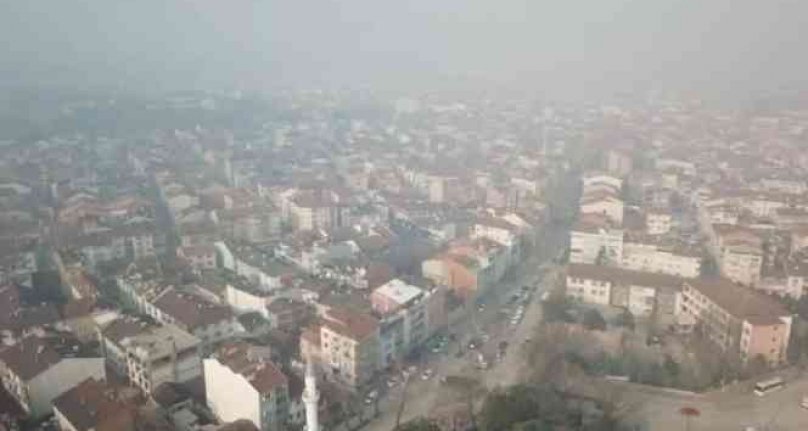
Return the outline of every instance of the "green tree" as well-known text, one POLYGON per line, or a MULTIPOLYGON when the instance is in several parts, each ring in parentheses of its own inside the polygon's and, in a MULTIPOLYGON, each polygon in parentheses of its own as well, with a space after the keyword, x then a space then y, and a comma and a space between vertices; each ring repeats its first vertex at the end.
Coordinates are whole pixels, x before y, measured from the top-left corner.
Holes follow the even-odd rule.
MULTIPOLYGON (((524 385, 516 385, 505 390, 501 390, 490 393, 486 398, 479 416, 479 421, 482 431, 495 431, 516 429, 516 425, 539 420, 560 424, 565 423, 568 415, 566 404, 553 389, 545 385, 536 386, 524 385)), ((532 429, 530 428, 517 428, 521 429, 532 429)))
POLYGON ((595 260, 595 264, 598 265, 606 265, 608 262, 608 258, 607 253, 605 247, 601 247, 599 250, 595 260))
POLYGON ((700 275, 703 277, 714 277, 719 275, 718 264, 715 259, 715 258, 708 254, 702 259, 700 270, 700 275))
POLYGON ((808 320, 808 296, 803 295, 799 300, 796 305, 796 311, 799 316, 804 320, 808 320))
POLYGON ((561 292, 553 292, 547 299, 546 301, 542 302, 543 318, 546 322, 563 321, 568 320, 568 311, 571 306, 569 299, 561 292))
POLYGON ((626 308, 617 318, 617 322, 616 323, 620 326, 624 327, 632 331, 635 329, 635 319, 632 313, 626 308))
POLYGON ((607 329, 607 324, 600 312, 594 309, 589 309, 585 314, 583 318, 583 324, 587 329, 592 330, 598 330, 602 331, 607 329))
POLYGON ((428 419, 423 418, 419 418, 401 425, 398 429, 398 431, 440 431, 440 427, 433 421, 428 419))

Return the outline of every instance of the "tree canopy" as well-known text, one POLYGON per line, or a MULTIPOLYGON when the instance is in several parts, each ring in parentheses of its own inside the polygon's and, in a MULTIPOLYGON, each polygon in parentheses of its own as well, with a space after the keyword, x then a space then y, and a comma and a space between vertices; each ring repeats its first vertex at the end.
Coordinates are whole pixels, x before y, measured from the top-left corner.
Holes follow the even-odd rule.
POLYGON ((594 309, 591 309, 584 314, 583 320, 583 324, 587 329, 592 330, 604 330, 607 328, 607 324, 601 313, 594 309))
POLYGON ((433 421, 425 418, 421 418, 411 421, 399 426, 398 431, 440 431, 440 427, 433 421))

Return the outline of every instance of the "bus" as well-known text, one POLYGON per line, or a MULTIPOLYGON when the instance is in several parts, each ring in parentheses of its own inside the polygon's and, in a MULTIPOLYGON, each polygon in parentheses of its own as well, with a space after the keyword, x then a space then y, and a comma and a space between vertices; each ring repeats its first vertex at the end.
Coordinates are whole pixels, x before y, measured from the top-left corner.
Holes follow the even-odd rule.
POLYGON ((754 390, 754 394, 758 396, 763 396, 767 394, 778 390, 784 387, 785 383, 782 378, 776 377, 771 379, 759 382, 755 386, 754 390))

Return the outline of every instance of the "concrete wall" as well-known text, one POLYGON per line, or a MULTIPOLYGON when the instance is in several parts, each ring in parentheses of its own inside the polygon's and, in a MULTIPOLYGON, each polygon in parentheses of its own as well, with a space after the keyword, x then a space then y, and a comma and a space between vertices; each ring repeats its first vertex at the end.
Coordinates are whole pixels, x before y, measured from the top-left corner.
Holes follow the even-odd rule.
POLYGON ((207 405, 221 422, 231 422, 241 419, 248 419, 258 426, 261 426, 261 414, 260 395, 244 377, 231 371, 228 367, 224 366, 216 359, 205 359, 203 363, 206 392, 207 405))
POLYGON ((256 295, 236 288, 230 285, 227 285, 226 290, 226 303, 239 313, 253 312, 257 312, 266 318, 270 318, 266 308, 267 302, 267 298, 256 295))

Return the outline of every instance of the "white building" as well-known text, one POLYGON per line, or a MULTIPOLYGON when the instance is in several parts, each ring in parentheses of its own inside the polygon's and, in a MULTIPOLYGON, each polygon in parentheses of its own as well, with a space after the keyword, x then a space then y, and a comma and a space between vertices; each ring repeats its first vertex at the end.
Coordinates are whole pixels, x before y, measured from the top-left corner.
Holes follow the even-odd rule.
POLYGON ((658 274, 626 270, 619 268, 585 264, 570 264, 567 269, 566 284, 566 294, 568 298, 588 304, 606 305, 625 308, 636 316, 646 317, 656 314, 660 318, 667 317, 671 318, 675 315, 676 298, 683 281, 683 278, 662 274, 658 274))
POLYGON ((617 263, 622 262, 624 233, 622 229, 611 228, 606 225, 595 225, 581 222, 571 230, 570 247, 570 257, 569 259, 571 263, 595 263, 600 259, 602 263, 610 262, 617 263))
POLYGON ((302 335, 300 344, 301 356, 307 359, 318 361, 321 368, 330 379, 351 388, 358 388, 368 382, 379 368, 379 321, 373 316, 343 309, 332 308, 324 312, 321 325, 307 329, 302 335))
POLYGON ((387 366, 402 358, 425 341, 429 335, 428 303, 430 294, 421 288, 405 283, 398 279, 394 279, 373 291, 371 298, 373 309, 382 316, 380 324, 380 355, 382 367, 387 366))
POLYGON ((316 376, 314 371, 314 367, 311 361, 307 359, 306 363, 305 384, 304 391, 302 396, 305 407, 305 422, 306 426, 305 431, 319 431, 319 393, 316 382, 316 376))
POLYGON ((53 400, 63 393, 89 378, 102 380, 106 378, 103 358, 66 357, 59 354, 46 340, 33 336, 28 336, 15 344, 0 350, 0 374, 4 388, 32 419, 40 419, 52 413, 53 400))
POLYGON ((247 343, 237 343, 223 345, 214 356, 204 360, 204 373, 207 405, 221 422, 230 422, 242 419, 249 419, 263 431, 281 431, 285 428, 290 403, 287 377, 267 358, 253 352, 247 343))
POLYGON ((125 348, 121 344, 122 340, 128 337, 135 336, 157 325, 149 321, 132 316, 124 315, 110 321, 98 324, 97 335, 102 353, 110 365, 119 373, 123 375, 128 375, 128 361, 125 348))
POLYGON ((260 314, 265 318, 269 319, 269 313, 266 307, 277 297, 270 293, 248 289, 242 286, 238 287, 229 284, 226 286, 225 297, 226 303, 238 313, 256 312, 260 314))
POLYGON ((650 235, 661 235, 666 234, 671 231, 672 218, 670 213, 657 211, 649 211, 646 215, 646 232, 650 235))
POLYGON ((596 173, 592 173, 585 176, 582 181, 583 183, 583 188, 584 192, 597 189, 598 187, 607 186, 616 192, 622 189, 623 181, 617 177, 606 174, 596 173))
POLYGON ((623 245, 623 257, 621 267, 632 270, 667 274, 689 278, 699 277, 702 259, 702 254, 694 250, 657 243, 652 241, 634 240, 626 240, 623 245))
POLYGON ((747 286, 755 286, 760 281, 763 258, 760 250, 753 247, 749 247, 734 245, 723 248, 720 262, 721 272, 725 277, 737 283, 743 284, 747 286))
POLYGON ((624 210, 624 204, 622 200, 612 194, 604 193, 595 193, 597 194, 586 195, 582 196, 579 208, 581 214, 598 214, 608 217, 615 225, 619 226, 623 224, 624 210))

